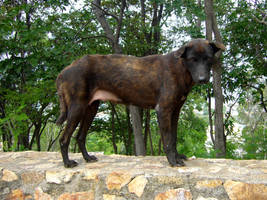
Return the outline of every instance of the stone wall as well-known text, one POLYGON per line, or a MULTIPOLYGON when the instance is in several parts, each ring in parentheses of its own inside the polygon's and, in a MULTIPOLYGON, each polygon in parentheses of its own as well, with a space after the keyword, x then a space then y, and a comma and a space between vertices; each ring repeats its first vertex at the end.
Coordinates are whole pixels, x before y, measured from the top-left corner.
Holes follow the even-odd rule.
POLYGON ((79 162, 79 166, 72 169, 64 169, 60 154, 55 152, 12 152, 10 153, 0 153, 0 199, 17 200, 28 200, 32 199, 41 200, 48 200, 52 199, 59 200, 135 200, 139 199, 146 200, 188 200, 192 199, 201 200, 222 200, 226 199, 237 200, 262 200, 267 199, 267 160, 257 161, 253 160, 200 159, 186 161, 186 167, 174 168, 169 166, 165 157, 141 157, 114 155, 110 156, 98 155, 99 161, 94 163, 85 163, 80 154, 70 154, 70 157, 79 162))

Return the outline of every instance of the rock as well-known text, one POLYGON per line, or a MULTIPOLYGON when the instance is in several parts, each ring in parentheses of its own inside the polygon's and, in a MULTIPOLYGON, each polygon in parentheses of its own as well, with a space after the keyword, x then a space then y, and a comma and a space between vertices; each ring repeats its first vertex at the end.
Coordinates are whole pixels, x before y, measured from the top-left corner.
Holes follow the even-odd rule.
POLYGON ((7 197, 6 200, 24 200, 25 196, 22 190, 21 189, 17 189, 12 191, 11 192, 7 197))
POLYGON ((62 158, 59 152, 0 152, 0 199, 15 200, 30 200, 54 199, 52 200, 73 199, 118 200, 130 200, 134 199, 151 200, 185 199, 203 200, 247 200, 267 199, 266 195, 267 179, 267 160, 244 160, 240 161, 228 159, 202 159, 198 158, 194 160, 186 161, 186 167, 170 167, 165 156, 145 156, 147 157, 98 155, 98 162, 90 163, 84 162, 81 153, 71 153, 70 157, 78 161, 79 165, 74 168, 63 168, 62 158))
POLYGON ((130 182, 132 176, 128 173, 123 171, 119 172, 113 172, 109 174, 106 180, 106 183, 108 190, 112 190, 113 189, 119 190, 124 186, 130 182))
POLYGON ((70 171, 47 171, 46 174, 46 181, 49 183, 54 183, 59 184, 66 183, 70 182, 73 176, 76 172, 70 171))
POLYGON ((179 188, 177 189, 172 189, 167 191, 163 193, 158 194, 155 198, 154 200, 192 200, 192 195, 190 191, 183 188, 179 188))
POLYGON ((8 182, 10 182, 18 180, 18 176, 12 171, 5 169, 4 168, 3 173, 2 180, 8 182))
POLYGON ((116 195, 114 195, 104 194, 103 196, 103 200, 116 200, 116 195))
POLYGON ((213 166, 215 167, 210 167, 209 170, 210 173, 218 173, 221 169, 222 171, 222 167, 218 166, 213 166))
POLYGON ((37 184, 41 183, 44 179, 45 178, 43 173, 33 172, 24 172, 26 173, 22 173, 21 176, 21 177, 23 184, 37 184))
POLYGON ((98 174, 101 172, 98 170, 84 170, 82 174, 83 174, 83 179, 86 180, 93 180, 97 181, 99 180, 98 178, 98 174))
POLYGON ((217 187, 221 186, 223 183, 221 180, 207 180, 203 181, 199 181, 197 182, 195 187, 198 189, 214 188, 217 187))
POLYGON ((34 199, 37 200, 52 200, 52 197, 48 194, 43 192, 41 188, 39 187, 35 189, 34 199))
POLYGON ((243 175, 249 174, 249 170, 243 167, 237 166, 232 166, 231 168, 230 166, 227 170, 233 173, 243 175))
POLYGON ((183 179, 181 177, 171 176, 157 176, 157 182, 158 182, 163 185, 169 184, 182 185, 183 183, 183 179))
POLYGON ((103 196, 103 200, 127 200, 125 198, 114 195, 104 194, 103 196))
POLYGON ((267 199, 267 186, 266 186, 262 184, 251 184, 240 182, 229 180, 225 182, 224 187, 230 199, 231 200, 260 200, 267 199))
POLYGON ((198 167, 181 167, 177 169, 179 173, 191 173, 199 171, 201 169, 198 167))
POLYGON ((148 181, 147 180, 143 175, 141 175, 136 177, 129 183, 128 188, 129 192, 132 193, 136 194, 139 197, 141 197, 144 191, 146 185, 148 181))
POLYGON ((12 190, 12 192, 4 199, 7 200, 28 200, 33 199, 31 195, 25 195, 21 189, 15 189, 17 190, 12 190))
POLYGON ((65 193, 59 196, 58 200, 95 200, 94 195, 94 193, 92 192, 79 192, 75 193, 65 193))
POLYGON ((7 187, 3 189, 2 194, 9 194, 10 193, 10 189, 7 187))
POLYGON ((195 200, 219 200, 217 198, 213 198, 211 197, 205 198, 201 196, 197 196, 199 197, 195 200))

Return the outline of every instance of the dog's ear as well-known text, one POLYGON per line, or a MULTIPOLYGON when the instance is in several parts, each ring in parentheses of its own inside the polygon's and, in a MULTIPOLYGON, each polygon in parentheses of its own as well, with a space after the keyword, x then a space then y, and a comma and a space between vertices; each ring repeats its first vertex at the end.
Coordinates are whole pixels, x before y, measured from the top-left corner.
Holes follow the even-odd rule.
POLYGON ((185 58, 186 56, 186 51, 188 47, 189 46, 185 45, 183 46, 176 51, 174 52, 174 56, 177 58, 185 58))
POLYGON ((209 44, 212 48, 214 52, 214 54, 220 50, 224 51, 225 50, 225 46, 221 43, 217 42, 212 42, 214 41, 210 42, 209 43, 209 44))

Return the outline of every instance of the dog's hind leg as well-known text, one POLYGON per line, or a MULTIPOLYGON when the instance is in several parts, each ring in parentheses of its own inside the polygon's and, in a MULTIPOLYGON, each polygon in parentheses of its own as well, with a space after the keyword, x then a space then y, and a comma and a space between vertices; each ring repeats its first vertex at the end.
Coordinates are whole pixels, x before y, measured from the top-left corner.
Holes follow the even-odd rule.
POLYGON ((67 123, 63 133, 60 138, 59 140, 61 151, 62 156, 65 168, 71 168, 77 166, 77 162, 73 161, 75 160, 70 160, 68 154, 68 149, 70 141, 72 135, 79 123, 83 114, 83 105, 81 104, 76 103, 72 103, 69 109, 68 115, 67 118, 67 123))
POLYGON ((97 161, 97 158, 95 156, 91 155, 89 155, 86 149, 85 143, 88 130, 90 127, 97 112, 99 104, 99 101, 94 101, 91 105, 87 106, 86 111, 84 114, 83 118, 81 121, 80 128, 76 137, 79 148, 81 150, 83 157, 84 158, 86 162, 93 162, 97 161))

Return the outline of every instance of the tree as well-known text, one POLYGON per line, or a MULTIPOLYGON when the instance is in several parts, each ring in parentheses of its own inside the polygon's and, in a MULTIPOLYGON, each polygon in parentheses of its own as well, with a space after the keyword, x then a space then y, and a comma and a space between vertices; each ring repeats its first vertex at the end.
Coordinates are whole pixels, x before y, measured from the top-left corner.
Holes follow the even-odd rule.
MULTIPOLYGON (((46 8, 54 9, 57 2, 49 3, 41 0, 38 4, 34 1, 7 1, 1 4, 1 18, 2 22, 0 40, 3 45, 0 49, 1 55, 0 67, 1 71, 1 106, 2 118, 0 123, 3 141, 7 143, 6 147, 14 149, 31 149, 34 140, 37 140, 38 150, 40 150, 40 136, 45 125, 54 111, 55 106, 50 106, 54 99, 53 98, 55 91, 52 86, 53 82, 50 75, 56 71, 52 68, 48 68, 47 62, 49 58, 46 51, 49 44, 47 36, 47 23, 41 16, 46 13, 46 8), (33 128, 35 133, 30 137, 33 128), (51 97, 50 102, 47 100, 51 97)), ((61 3, 63 7, 69 3, 65 1, 61 3)))
MULTIPOLYGON (((104 10, 101 6, 101 1, 99 0, 94 0, 92 4, 93 9, 97 19, 101 25, 105 33, 105 34, 111 45, 114 53, 120 54, 123 52, 122 49, 121 45, 119 43, 124 13, 124 11, 126 7, 126 2, 125 0, 121 1, 120 8, 119 17, 104 10), (117 24, 116 28, 115 29, 113 34, 113 31, 110 25, 106 19, 105 15, 109 15, 111 16, 116 20, 117 24)), ((135 138, 136 155, 145 155, 144 139, 143 138, 142 133, 141 118, 139 108, 134 106, 130 106, 130 111, 132 119, 133 127, 133 131, 135 138)))
MULTIPOLYGON (((190 37, 195 38, 203 37, 206 32, 206 39, 212 40, 212 32, 215 35, 215 39, 219 42, 223 43, 219 32, 214 10, 213 7, 213 1, 204 1, 205 5, 203 10, 202 1, 198 0, 199 1, 184 1, 183 4, 184 10, 178 15, 181 19, 183 15, 190 26, 186 25, 180 25, 175 29, 183 33, 186 32, 190 37), (206 31, 200 26, 205 19, 206 31)), ((213 73, 213 82, 212 84, 213 88, 212 92, 210 84, 206 86, 201 86, 195 87, 198 91, 206 90, 208 94, 206 94, 208 101, 209 113, 210 133, 212 141, 214 141, 214 148, 217 149, 218 156, 225 156, 225 146, 224 127, 223 114, 223 106, 224 98, 223 100, 222 90, 220 85, 222 81, 221 79, 222 71, 219 60, 215 64, 212 69, 213 73), (216 102, 214 116, 215 114, 214 126, 215 124, 215 139, 213 133, 213 112, 211 109, 211 97, 214 95, 216 102), (219 155, 219 152, 222 152, 222 155, 219 155)), ((217 56, 220 57, 219 53, 217 56)))
MULTIPOLYGON (((63 0, 49 1, 17 0, 19 1, 1 1, 0 6, 1 11, 0 42, 0 128, 1 140, 4 144, 4 150, 45 149, 53 149, 60 130, 53 125, 58 113, 58 104, 54 82, 57 74, 66 66, 79 57, 85 54, 105 54, 115 52, 138 56, 143 56, 158 53, 165 53, 180 46, 190 38, 204 38, 206 33, 204 25, 208 18, 210 31, 214 33, 216 26, 212 26, 216 21, 225 45, 229 47, 223 56, 221 80, 224 105, 224 137, 227 146, 226 155, 231 157, 232 147, 236 146, 231 139, 235 134, 234 128, 236 120, 232 111, 238 105, 240 114, 239 123, 244 123, 245 127, 242 131, 243 143, 242 148, 248 153, 245 158, 263 158, 265 153, 261 154, 258 147, 264 148, 261 138, 265 136, 264 121, 257 117, 266 115, 259 113, 260 109, 266 113, 267 101, 265 92, 267 71, 266 64, 266 17, 264 13, 267 5, 265 0, 251 1, 233 0, 207 1, 212 6, 213 14, 204 9, 204 1, 199 0, 169 1, 148 1, 144 0, 136 1, 118 1, 102 0, 99 8, 110 29, 108 35, 94 14, 92 1, 84 1, 84 6, 78 10, 72 4, 77 1, 67 1, 63 0), (246 109, 251 109, 250 118, 244 114, 246 109), (56 130, 57 134, 52 134, 52 130, 56 130), (245 122, 246 117, 250 120, 245 122)), ((214 111, 211 106, 211 101, 216 92, 210 84, 203 86, 195 86, 181 113, 178 132, 179 141, 185 144, 177 147, 183 154, 207 156, 202 138, 205 139, 204 130, 207 125, 205 114, 209 113, 210 123, 210 134, 213 138, 214 111), (209 110, 205 110, 202 97, 206 97, 209 102, 209 110), (196 114, 194 110, 199 110, 201 114, 196 114), (202 113, 204 109, 204 119, 202 113)), ((89 149, 98 150, 106 149, 108 153, 115 152, 133 154, 133 132, 131 124, 136 118, 130 116, 129 108, 122 106, 106 104, 101 104, 99 111, 104 113, 104 119, 96 118, 92 126, 92 134, 87 142, 89 149)), ((160 151, 158 146, 159 134, 155 112, 141 109, 136 116, 139 132, 135 130, 136 139, 139 135, 142 142, 134 142, 146 148, 147 154, 160 151)), ((218 41, 219 37, 213 34, 218 41)))
MULTIPOLYGON (((220 62, 218 62, 213 66, 212 70, 213 74, 213 87, 215 102, 215 119, 214 123, 215 127, 215 150, 217 151, 216 156, 219 157, 225 157, 226 153, 226 139, 224 133, 223 109, 223 104, 224 100, 223 98, 221 82, 222 72, 222 67, 220 62)), ((216 18, 214 13, 213 6, 213 0, 205 0, 206 25, 206 36, 207 40, 211 41, 212 39, 212 33, 214 33, 215 37, 215 38, 218 42, 223 43, 221 35, 219 31, 216 18)))
MULTIPOLYGON (((267 113, 262 109, 260 105, 253 100, 253 95, 249 94, 247 94, 247 101, 243 104, 238 107, 239 114, 238 115, 238 120, 244 127, 242 130, 242 136, 243 142, 240 143, 241 148, 245 151, 244 156, 244 158, 249 159, 266 159, 267 157, 267 113)), ((267 89, 265 88, 264 94, 266 95, 267 93, 267 89)))
POLYGON ((266 24, 260 23, 258 19, 262 16, 261 12, 261 8, 266 8, 266 1, 257 1, 253 4, 245 1, 238 1, 238 6, 229 8, 227 19, 224 23, 226 24, 225 31, 228 33, 227 40, 231 47, 225 57, 228 67, 224 72, 225 80, 224 87, 228 89, 225 94, 226 98, 229 99, 233 98, 232 93, 238 91, 240 98, 239 104, 244 102, 243 94, 244 96, 248 90, 252 88, 254 100, 260 103, 261 107, 266 111, 266 100, 263 95, 263 91, 266 86, 266 79, 264 79, 267 75, 266 61, 265 59, 267 54, 266 51, 266 24))
MULTIPOLYGON (((97 19, 100 23, 105 32, 106 36, 110 42, 112 46, 113 52, 118 53, 123 53, 122 45, 119 44, 120 31, 123 29, 128 28, 123 26, 123 24, 128 22, 129 26, 128 29, 133 30, 131 31, 140 29, 142 30, 141 34, 139 33, 134 34, 134 37, 137 37, 143 46, 139 45, 135 52, 133 47, 129 48, 127 43, 133 44, 130 42, 125 42, 125 47, 128 54, 143 56, 157 53, 159 48, 160 36, 160 22, 162 17, 163 7, 163 3, 158 3, 156 2, 148 3, 144 0, 140 2, 141 4, 141 14, 135 11, 130 12, 127 6, 126 1, 122 1, 120 8, 119 17, 112 13, 106 10, 101 7, 101 1, 94 1, 93 4, 94 9, 97 19), (113 17, 117 25, 114 31, 112 30, 110 25, 104 15, 113 17), (148 11, 152 11, 153 13, 151 22, 147 14, 148 11), (130 22, 135 20, 142 22, 138 25, 136 22, 132 23, 130 22), (149 28, 146 27, 148 23, 152 23, 149 28), (123 13, 125 8, 127 8, 127 12, 123 13), (135 17, 131 19, 133 15, 135 17), (141 51, 138 49, 144 49, 141 51)), ((144 138, 142 134, 142 117, 140 108, 130 105, 129 108, 131 115, 133 126, 133 131, 135 140, 136 154, 139 155, 146 155, 144 138)), ((128 37, 129 32, 126 32, 125 36, 128 37)), ((106 5, 109 3, 105 1, 106 5)), ((137 3, 134 4, 136 7, 137 3)))
MULTIPOLYGON (((87 13, 75 12, 67 14, 62 13, 67 5, 71 2, 58 0, 50 2, 44 1, 7 1, 1 4, 1 28, 0 39, 1 45, 0 50, 1 54, 0 67, 1 73, 0 88, 1 98, 1 118, 0 122, 2 138, 5 144, 5 150, 14 149, 18 150, 23 149, 32 149, 36 143, 37 150, 41 150, 41 144, 40 139, 47 123, 51 123, 55 120, 58 106, 54 81, 59 71, 77 57, 85 53, 84 49, 91 50, 90 46, 96 46, 93 42, 80 44, 82 40, 89 39, 84 36, 85 28, 88 28, 89 24, 78 24, 76 20, 80 17, 89 18, 93 16, 87 13)), ((90 22, 90 28, 94 30, 93 24, 90 22)), ((99 53, 103 49, 99 48, 99 53)))

